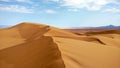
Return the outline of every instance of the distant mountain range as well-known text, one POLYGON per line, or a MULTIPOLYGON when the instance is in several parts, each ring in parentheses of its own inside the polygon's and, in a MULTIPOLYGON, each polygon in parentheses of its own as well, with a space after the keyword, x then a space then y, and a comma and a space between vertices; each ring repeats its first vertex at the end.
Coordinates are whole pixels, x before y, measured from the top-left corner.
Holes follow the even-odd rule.
MULTIPOLYGON (((108 25, 107 26, 103 26, 95 27, 72 27, 72 29, 97 29, 95 28, 100 29, 98 28, 102 29, 100 28, 107 29, 113 28, 114 30, 114 28, 117 29, 117 28, 120 29, 120 26, 108 25)), ((70 27, 70 29, 71 29, 71 28, 70 27)))
MULTIPOLYGON (((120 28, 120 26, 108 25, 109 26, 105 26, 95 27, 84 27, 87 28, 120 28)), ((0 28, 10 27, 8 25, 0 25, 0 28)), ((78 26, 78 28, 79 28, 79 27, 78 26)))
POLYGON ((109 26, 105 26, 95 27, 96 28, 120 28, 120 26, 108 25, 109 26))

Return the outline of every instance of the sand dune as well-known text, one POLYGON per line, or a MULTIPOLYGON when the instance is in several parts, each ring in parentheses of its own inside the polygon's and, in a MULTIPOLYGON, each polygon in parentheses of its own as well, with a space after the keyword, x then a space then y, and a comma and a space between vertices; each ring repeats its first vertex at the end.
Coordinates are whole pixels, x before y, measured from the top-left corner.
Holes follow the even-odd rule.
POLYGON ((81 35, 78 35, 71 32, 54 27, 46 25, 40 24, 26 23, 26 22, 14 26, 12 27, 0 29, 0 68, 120 68, 120 35, 119 30, 114 30, 95 32, 97 33, 93 32, 85 33, 81 35))
POLYGON ((64 66, 65 66, 61 57, 61 54, 56 43, 54 43, 52 37, 48 37, 43 35, 44 33, 48 31, 49 30, 45 27, 47 26, 40 25, 40 26, 33 24, 24 23, 10 28, 9 29, 1 30, 0 33, 0 39, 1 37, 0 44, 1 42, 0 47, 0 68, 64 68, 64 66))
POLYGON ((61 38, 56 37, 54 38, 56 42, 56 43, 60 44, 58 45, 62 54, 64 62, 65 62, 66 66, 66 68, 119 68, 120 66, 120 48, 109 46, 107 46, 99 44, 89 42, 76 40, 75 39, 61 38))

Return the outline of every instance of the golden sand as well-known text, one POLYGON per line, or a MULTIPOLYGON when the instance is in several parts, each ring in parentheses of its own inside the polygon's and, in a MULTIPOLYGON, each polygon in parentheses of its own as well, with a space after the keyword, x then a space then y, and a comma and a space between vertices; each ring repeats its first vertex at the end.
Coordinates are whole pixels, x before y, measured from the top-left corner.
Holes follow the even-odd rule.
POLYGON ((119 30, 111 31, 104 31, 96 33, 91 32, 87 33, 84 33, 84 35, 78 35, 68 31, 53 27, 46 25, 40 24, 26 23, 22 23, 12 27, 0 29, 0 68, 120 68, 120 34, 119 30))

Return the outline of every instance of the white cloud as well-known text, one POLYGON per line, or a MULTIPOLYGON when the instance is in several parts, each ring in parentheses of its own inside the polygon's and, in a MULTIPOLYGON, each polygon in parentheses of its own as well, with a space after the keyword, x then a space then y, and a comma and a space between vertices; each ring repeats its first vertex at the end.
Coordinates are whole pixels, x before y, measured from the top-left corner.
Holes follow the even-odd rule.
POLYGON ((4 5, 0 4, 0 11, 12 12, 25 13, 33 13, 33 11, 32 10, 25 7, 26 6, 14 5, 4 5))
POLYGON ((77 12, 80 10, 78 9, 68 9, 68 11, 77 12))
POLYGON ((30 3, 32 3, 32 1, 28 0, 15 0, 18 2, 30 3))
POLYGON ((114 12, 112 13, 120 12, 120 9, 116 8, 107 8, 109 9, 105 9, 105 10, 101 12, 114 12))
POLYGON ((59 2, 61 0, 50 0, 54 2, 59 2))
POLYGON ((32 1, 30 0, 0 0, 0 1, 7 2, 19 2, 28 3, 32 3, 32 1))
POLYGON ((63 6, 71 8, 78 8, 79 9, 84 8, 90 10, 101 10, 102 8, 103 7, 107 5, 112 3, 116 3, 116 0, 52 0, 52 1, 56 2, 54 1, 58 2, 63 6))
POLYGON ((43 13, 52 14, 58 13, 54 10, 48 9, 43 11, 45 12, 43 13))

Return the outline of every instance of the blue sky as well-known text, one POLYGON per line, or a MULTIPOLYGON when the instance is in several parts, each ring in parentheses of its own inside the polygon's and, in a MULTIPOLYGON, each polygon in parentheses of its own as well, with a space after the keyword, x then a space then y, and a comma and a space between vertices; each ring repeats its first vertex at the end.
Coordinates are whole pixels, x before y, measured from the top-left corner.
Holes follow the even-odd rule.
POLYGON ((52 26, 64 28, 77 27, 95 27, 99 26, 114 25, 119 26, 120 24, 120 0, 0 0, 0 25, 14 25, 23 22, 34 22, 38 23, 47 24, 52 26))

